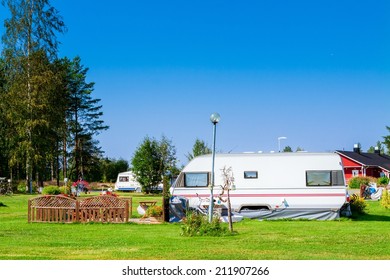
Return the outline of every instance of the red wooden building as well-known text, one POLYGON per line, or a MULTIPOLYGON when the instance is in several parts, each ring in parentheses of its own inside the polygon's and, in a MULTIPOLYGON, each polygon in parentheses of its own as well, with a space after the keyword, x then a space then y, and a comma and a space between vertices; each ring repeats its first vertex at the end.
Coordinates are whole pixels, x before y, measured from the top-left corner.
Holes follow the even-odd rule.
POLYGON ((377 178, 383 176, 390 177, 390 156, 385 155, 381 154, 379 150, 375 150, 375 153, 365 153, 360 151, 360 148, 355 147, 353 151, 345 151, 337 150, 336 153, 340 155, 344 166, 344 171, 347 182, 350 178, 358 176, 371 176, 377 178))

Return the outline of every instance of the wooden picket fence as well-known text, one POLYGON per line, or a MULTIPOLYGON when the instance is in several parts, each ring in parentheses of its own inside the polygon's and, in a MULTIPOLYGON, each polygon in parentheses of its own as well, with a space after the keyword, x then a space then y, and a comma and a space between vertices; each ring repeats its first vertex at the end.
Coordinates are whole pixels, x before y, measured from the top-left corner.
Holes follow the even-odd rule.
POLYGON ((131 213, 129 214, 129 209, 131 211, 132 199, 123 199, 113 196, 105 195, 87 198, 82 200, 78 200, 64 196, 46 195, 28 200, 28 222, 65 223, 70 223, 79 222, 84 223, 91 222, 114 223, 125 223, 129 221, 129 216, 131 217, 131 213))

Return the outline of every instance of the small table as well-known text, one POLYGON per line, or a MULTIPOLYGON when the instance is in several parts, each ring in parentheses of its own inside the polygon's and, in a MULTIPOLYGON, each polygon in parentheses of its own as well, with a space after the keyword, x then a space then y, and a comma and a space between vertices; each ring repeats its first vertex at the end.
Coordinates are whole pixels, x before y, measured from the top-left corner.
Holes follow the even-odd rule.
MULTIPOLYGON (((156 205, 157 201, 140 201, 139 204, 140 206, 138 207, 141 207, 145 213, 143 217, 141 219, 147 218, 146 217, 146 212, 149 207, 154 206, 156 205)), ((139 210, 138 213, 140 213, 141 214, 139 210)))
POLYGON ((157 201, 140 201, 139 203, 141 207, 145 209, 145 210, 149 207, 156 205, 157 201))

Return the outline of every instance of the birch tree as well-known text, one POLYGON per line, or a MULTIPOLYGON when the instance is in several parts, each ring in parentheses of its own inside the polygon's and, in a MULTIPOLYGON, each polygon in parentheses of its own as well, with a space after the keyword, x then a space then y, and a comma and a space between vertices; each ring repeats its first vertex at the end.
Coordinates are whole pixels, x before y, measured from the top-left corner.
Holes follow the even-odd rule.
POLYGON ((6 116, 7 104, 6 106, 5 93, 6 82, 5 75, 4 62, 0 57, 0 152, 0 177, 8 177, 9 173, 8 162, 9 152, 7 132, 9 130, 9 126, 7 122, 6 116))
POLYGON ((234 177, 232 169, 232 167, 226 168, 226 166, 221 170, 222 172, 222 177, 223 183, 222 188, 222 192, 219 196, 220 200, 224 202, 227 202, 228 210, 228 214, 229 232, 233 232, 232 214, 230 196, 230 190, 233 188, 234 184, 234 177), (222 196, 223 196, 226 191, 227 197, 225 200, 222 196))
POLYGON ((36 71, 40 66, 36 54, 43 54, 50 62, 56 57, 58 45, 56 34, 65 32, 65 26, 57 10, 51 6, 49 0, 3 0, 1 3, 9 9, 11 17, 4 22, 5 28, 5 33, 2 38, 4 47, 3 54, 6 65, 6 72, 7 80, 12 86, 8 93, 10 95, 8 99, 13 110, 19 110, 19 115, 22 119, 17 123, 21 141, 17 141, 19 147, 19 151, 23 151, 26 167, 26 181, 30 194, 32 190, 33 166, 39 158, 37 147, 36 139, 40 139, 38 126, 45 125, 40 116, 36 114, 37 109, 42 109, 45 105, 46 99, 42 97, 42 92, 48 92, 48 89, 44 86, 52 83, 47 83, 48 72, 44 72, 46 76, 42 76, 36 71))

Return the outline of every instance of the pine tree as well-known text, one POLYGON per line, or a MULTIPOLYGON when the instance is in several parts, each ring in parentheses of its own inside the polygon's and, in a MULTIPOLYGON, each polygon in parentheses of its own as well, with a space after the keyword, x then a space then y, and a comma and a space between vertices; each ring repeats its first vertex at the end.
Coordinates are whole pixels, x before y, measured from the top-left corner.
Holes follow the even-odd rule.
POLYGON ((66 123, 68 134, 70 140, 68 144, 72 151, 71 157, 72 165, 71 175, 73 179, 84 176, 84 172, 88 164, 88 160, 97 159, 95 158, 102 154, 98 145, 98 141, 93 139, 93 135, 97 135, 103 130, 109 129, 101 118, 103 114, 102 107, 99 103, 102 100, 92 98, 92 93, 94 89, 94 82, 86 82, 87 73, 89 69, 84 67, 81 63, 81 59, 77 57, 67 63, 68 67, 67 71, 67 100, 66 123))
MULTIPOLYGON (((388 154, 390 151, 390 135, 382 137, 384 138, 383 144, 386 146, 388 154)), ((390 126, 386 126, 386 128, 390 133, 390 126)))
POLYGON ((207 154, 211 154, 212 152, 211 148, 202 140, 198 139, 196 139, 195 144, 194 142, 192 153, 188 153, 186 156, 188 160, 189 161, 198 156, 207 154))
POLYGON ((367 153, 375 153, 376 149, 378 149, 378 150, 381 154, 385 154, 385 147, 383 146, 381 141, 377 141, 376 146, 370 146, 370 147, 367 151, 367 153))

